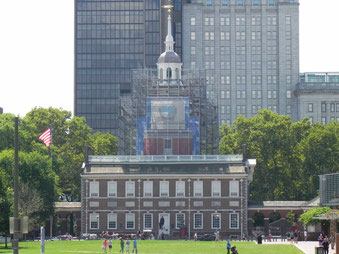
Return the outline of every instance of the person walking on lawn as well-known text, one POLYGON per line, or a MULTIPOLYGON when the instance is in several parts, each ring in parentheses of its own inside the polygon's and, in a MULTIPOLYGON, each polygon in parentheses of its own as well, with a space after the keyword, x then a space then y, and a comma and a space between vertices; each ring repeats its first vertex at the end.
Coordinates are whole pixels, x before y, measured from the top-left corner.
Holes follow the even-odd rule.
POLYGON ((228 240, 226 245, 227 249, 227 254, 230 254, 231 246, 231 244, 229 240, 228 240))

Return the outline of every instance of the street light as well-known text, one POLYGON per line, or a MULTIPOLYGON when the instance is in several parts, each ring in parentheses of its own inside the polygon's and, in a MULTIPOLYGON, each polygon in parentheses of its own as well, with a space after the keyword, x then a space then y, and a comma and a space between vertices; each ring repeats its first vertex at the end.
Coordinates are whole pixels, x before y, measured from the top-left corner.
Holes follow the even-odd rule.
POLYGON ((140 198, 141 192, 141 179, 138 179, 139 187, 138 202, 138 229, 140 232, 140 228, 141 222, 140 224, 141 216, 141 210, 140 212, 141 206, 141 196, 140 198))
POLYGON ((191 221, 190 217, 191 211, 190 196, 191 196, 190 189, 190 187, 191 179, 189 179, 187 180, 188 184, 188 211, 189 209, 188 216, 188 237, 190 240, 191 232, 191 221))
POLYGON ((86 236, 87 238, 88 230, 88 197, 87 199, 88 195, 88 179, 86 179, 85 188, 85 212, 86 224, 85 222, 86 226, 86 236))

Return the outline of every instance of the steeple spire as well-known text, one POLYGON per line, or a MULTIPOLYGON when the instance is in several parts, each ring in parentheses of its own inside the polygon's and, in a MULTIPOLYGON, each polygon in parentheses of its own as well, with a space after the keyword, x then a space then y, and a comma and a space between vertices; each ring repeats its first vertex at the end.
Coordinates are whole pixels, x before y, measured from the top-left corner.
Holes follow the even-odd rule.
POLYGON ((165 43, 166 47, 165 51, 168 52, 173 52, 174 50, 174 40, 172 34, 172 27, 171 16, 169 12, 168 19, 168 32, 167 34, 165 43))

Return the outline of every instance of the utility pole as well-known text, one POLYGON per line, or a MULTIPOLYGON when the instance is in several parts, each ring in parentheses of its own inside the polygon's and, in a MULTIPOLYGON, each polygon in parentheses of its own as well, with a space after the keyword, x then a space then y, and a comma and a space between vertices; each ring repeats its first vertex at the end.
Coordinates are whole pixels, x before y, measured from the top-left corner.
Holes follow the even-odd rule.
POLYGON ((18 138, 18 117, 15 117, 15 124, 14 145, 14 160, 15 164, 14 171, 14 235, 12 247, 13 249, 13 254, 18 254, 19 252, 18 240, 19 236, 19 228, 18 207, 18 174, 19 170, 18 161, 19 157, 18 156, 19 145, 18 138))

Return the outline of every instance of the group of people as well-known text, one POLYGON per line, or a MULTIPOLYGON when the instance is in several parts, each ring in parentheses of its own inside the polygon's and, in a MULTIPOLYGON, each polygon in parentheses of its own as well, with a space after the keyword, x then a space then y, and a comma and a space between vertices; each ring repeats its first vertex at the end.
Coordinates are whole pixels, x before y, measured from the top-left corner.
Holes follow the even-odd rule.
POLYGON ((324 253, 327 254, 329 253, 329 247, 331 244, 331 248, 333 251, 335 244, 335 239, 333 235, 332 234, 330 238, 329 239, 326 235, 320 234, 318 238, 319 246, 324 248, 324 253))
MULTIPOLYGON (((123 238, 122 237, 119 239, 120 247, 120 253, 124 253, 126 249, 126 253, 130 253, 130 241, 128 238, 126 241, 126 243, 125 243, 123 238)), ((110 238, 109 240, 105 239, 103 243, 102 248, 105 254, 106 252, 107 254, 107 246, 108 248, 108 253, 111 253, 112 251, 112 241, 110 238)), ((133 248, 132 253, 138 253, 137 244, 137 240, 135 239, 133 239, 133 248)))

